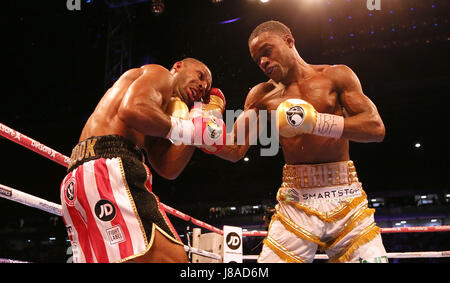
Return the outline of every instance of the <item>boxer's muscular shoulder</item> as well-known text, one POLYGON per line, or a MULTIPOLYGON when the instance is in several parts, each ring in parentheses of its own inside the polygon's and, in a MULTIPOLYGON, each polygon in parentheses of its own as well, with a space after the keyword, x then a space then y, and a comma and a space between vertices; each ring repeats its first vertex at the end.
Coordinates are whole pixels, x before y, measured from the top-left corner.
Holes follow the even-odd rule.
POLYGON ((162 66, 154 64, 149 64, 141 67, 140 70, 142 71, 142 75, 150 78, 154 80, 159 80, 166 81, 171 79, 172 77, 170 71, 162 66))
POLYGON ((128 70, 124 73, 121 76, 118 81, 118 82, 125 81, 134 81, 140 77, 144 75, 148 76, 161 77, 161 78, 170 76, 170 72, 168 70, 161 66, 152 64, 153 65, 145 65, 139 68, 133 68, 128 70))
POLYGON ((359 81, 357 77, 353 71, 348 66, 344 65, 332 65, 327 68, 324 72, 325 75, 331 80, 332 80, 334 84, 337 88, 342 90, 347 88, 355 83, 359 81))
POLYGON ((332 66, 333 68, 333 65, 309 65, 317 72, 324 72, 328 71, 332 66))
POLYGON ((138 68, 141 73, 141 78, 145 80, 145 82, 152 86, 154 88, 162 92, 172 92, 168 90, 170 90, 171 84, 173 77, 169 70, 160 65, 153 64, 149 64, 138 68))
POLYGON ((329 77, 332 78, 336 78, 344 76, 348 76, 352 71, 348 66, 339 64, 340 65, 331 65, 324 69, 323 73, 329 77))
POLYGON ((170 71, 164 67, 160 65, 154 64, 146 64, 148 65, 144 65, 139 68, 141 70, 145 73, 143 74, 147 74, 149 73, 157 75, 163 75, 170 76, 170 71))
POLYGON ((264 100, 267 95, 274 91, 279 87, 276 83, 271 80, 269 80, 269 81, 261 83, 258 84, 253 87, 249 92, 246 99, 244 109, 256 108, 259 109, 265 109, 264 100))

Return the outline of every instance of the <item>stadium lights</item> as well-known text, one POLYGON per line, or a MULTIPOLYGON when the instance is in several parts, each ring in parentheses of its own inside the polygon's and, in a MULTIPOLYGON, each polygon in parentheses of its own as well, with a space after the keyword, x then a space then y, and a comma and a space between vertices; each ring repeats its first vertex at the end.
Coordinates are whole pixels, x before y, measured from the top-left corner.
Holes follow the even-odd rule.
POLYGON ((165 5, 164 4, 163 0, 152 0, 151 9, 153 14, 155 15, 159 15, 163 13, 165 5))

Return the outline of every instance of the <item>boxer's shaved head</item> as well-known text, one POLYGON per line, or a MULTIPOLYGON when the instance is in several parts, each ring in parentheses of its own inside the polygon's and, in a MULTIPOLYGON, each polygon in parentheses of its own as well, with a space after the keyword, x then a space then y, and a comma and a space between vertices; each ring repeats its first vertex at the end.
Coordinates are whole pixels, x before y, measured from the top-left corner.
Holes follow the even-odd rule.
POLYGON ((255 38, 259 36, 261 34, 265 32, 268 32, 281 36, 288 34, 292 36, 291 30, 285 25, 282 23, 278 21, 270 20, 272 21, 267 21, 262 23, 255 28, 251 34, 248 40, 248 45, 255 38))
POLYGON ((197 59, 189 57, 185 58, 180 61, 182 62, 187 66, 194 66, 192 65, 202 66, 204 70, 207 77, 208 82, 208 86, 207 91, 208 89, 208 92, 212 85, 212 74, 210 70, 207 65, 203 62, 197 59))

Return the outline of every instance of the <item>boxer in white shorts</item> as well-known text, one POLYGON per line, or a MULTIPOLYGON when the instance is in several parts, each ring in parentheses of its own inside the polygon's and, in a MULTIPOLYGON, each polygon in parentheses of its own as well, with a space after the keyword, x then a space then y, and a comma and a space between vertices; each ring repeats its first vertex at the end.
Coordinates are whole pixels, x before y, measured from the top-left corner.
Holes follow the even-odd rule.
POLYGON ((324 251, 330 258, 329 262, 387 262, 386 253, 381 240, 379 227, 376 226, 373 217, 375 210, 368 208, 367 198, 358 180, 353 162, 349 161, 312 165, 285 165, 283 169, 283 183, 277 194, 278 205, 269 227, 269 234, 265 240, 262 252, 258 258, 258 262, 312 262, 317 249, 324 251))
MULTIPOLYGON (((349 141, 364 143, 380 142, 384 139, 385 129, 383 122, 374 103, 364 94, 357 75, 348 67, 343 65, 312 65, 305 62, 300 56, 295 46, 295 40, 289 28, 282 23, 275 21, 269 21, 261 24, 254 29, 249 38, 248 43, 252 59, 269 79, 253 87, 248 94, 245 102, 244 111, 237 119, 230 137, 234 136, 234 144, 228 143, 216 156, 235 162, 244 157, 258 132, 249 121, 254 117, 268 117, 272 122, 276 118, 277 127, 272 129, 272 134, 277 130, 286 165, 283 170, 283 183, 278 192, 278 203, 258 262, 311 262, 317 249, 325 250, 332 262, 386 262, 386 253, 373 217, 374 210, 367 208, 367 198, 356 176, 356 172, 350 158, 349 149, 349 141), (245 132, 245 144, 238 143, 242 138, 238 134, 245 132), (261 111, 266 111, 267 115, 261 115, 261 111)), ((266 125, 265 121, 258 121, 256 125, 266 125)))

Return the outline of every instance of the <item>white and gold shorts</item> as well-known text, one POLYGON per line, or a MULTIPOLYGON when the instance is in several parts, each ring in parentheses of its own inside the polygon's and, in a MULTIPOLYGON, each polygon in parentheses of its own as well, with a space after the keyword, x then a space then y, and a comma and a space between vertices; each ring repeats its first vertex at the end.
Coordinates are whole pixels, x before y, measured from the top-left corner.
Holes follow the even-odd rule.
POLYGON ((330 257, 329 262, 387 262, 387 255, 381 240, 380 229, 374 222, 374 209, 368 208, 367 196, 358 180, 352 160, 332 163, 309 165, 285 165, 283 169, 283 183, 277 194, 278 203, 269 227, 268 235, 264 241, 263 249, 258 259, 258 263, 291 262, 312 262, 318 248, 323 251, 330 257))

